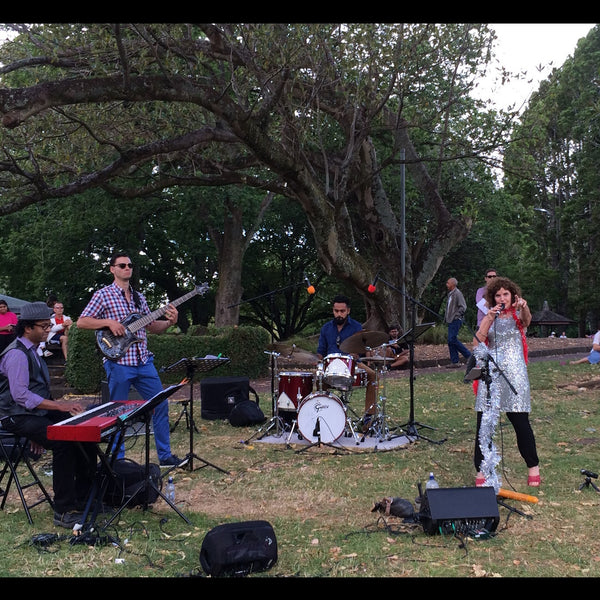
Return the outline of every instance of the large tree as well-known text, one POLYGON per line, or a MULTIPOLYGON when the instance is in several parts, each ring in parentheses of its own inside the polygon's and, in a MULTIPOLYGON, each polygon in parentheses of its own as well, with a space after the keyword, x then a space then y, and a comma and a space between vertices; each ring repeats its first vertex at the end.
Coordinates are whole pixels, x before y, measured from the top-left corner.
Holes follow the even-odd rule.
MULTIPOLYGON (((309 219, 322 270, 363 293, 370 323, 375 327, 400 319, 402 302, 393 288, 383 285, 372 295, 365 293, 376 271, 384 273, 387 281, 419 298, 448 252, 468 234, 473 219, 464 205, 475 160, 493 161, 494 152, 503 142, 507 130, 468 95, 488 61, 492 36, 485 25, 461 24, 297 24, 56 24, 13 27, 20 35, 0 49, 2 141, 0 216, 30 205, 63 198, 100 186, 121 198, 141 197, 181 186, 247 185, 298 202, 309 219), (381 174, 405 164, 410 177, 407 193, 407 241, 404 248, 397 199, 388 198, 381 174)), ((238 314, 231 300, 241 298, 241 276, 224 261, 220 277, 219 324, 236 323, 238 314)), ((239 211, 228 205, 230 227, 240 230, 239 211)))
POLYGON ((600 217, 600 206, 598 202, 600 149, 600 137, 598 95, 598 62, 600 55, 600 27, 596 26, 578 44, 572 57, 568 58, 560 69, 556 69, 532 97, 519 125, 514 131, 514 140, 506 156, 506 188, 530 210, 526 224, 530 231, 530 244, 527 250, 535 269, 528 273, 532 283, 541 289, 552 310, 577 320, 581 336, 588 329, 595 331, 600 319, 600 300, 597 292, 600 281, 597 266, 600 255, 598 224, 600 217))

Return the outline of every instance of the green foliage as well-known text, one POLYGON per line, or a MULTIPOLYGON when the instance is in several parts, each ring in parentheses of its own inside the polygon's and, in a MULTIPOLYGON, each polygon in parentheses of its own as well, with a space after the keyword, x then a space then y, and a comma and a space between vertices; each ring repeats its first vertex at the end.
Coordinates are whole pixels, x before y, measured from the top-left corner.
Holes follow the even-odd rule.
POLYGON ((96 344, 95 330, 79 329, 74 322, 69 331, 68 361, 65 370, 65 378, 72 387, 84 394, 91 394, 100 391, 100 382, 106 377, 101 356, 96 344))
MULTIPOLYGON (((196 372, 195 380, 215 376, 247 376, 253 378, 264 376, 268 369, 268 356, 264 352, 269 342, 268 334, 264 329, 249 327, 233 327, 216 330, 210 330, 203 336, 169 333, 158 335, 148 335, 148 348, 154 355, 154 362, 157 369, 173 366, 184 358, 202 358, 208 356, 220 356, 230 358, 229 364, 217 367, 218 371, 196 372)), ((88 394, 97 393, 101 387, 101 382, 105 377, 101 354, 96 345, 95 331, 78 329, 74 324, 69 333, 69 358, 65 372, 68 383, 81 393, 88 394)), ((160 375, 165 385, 181 381, 186 374, 186 370, 176 369, 160 375)))
POLYGON ((599 125, 597 95, 598 57, 600 53, 600 29, 597 25, 579 43, 573 55, 542 84, 522 116, 521 123, 514 129, 512 142, 505 155, 506 185, 516 199, 527 208, 521 261, 525 267, 520 281, 539 294, 538 300, 549 300, 550 309, 578 321, 580 334, 589 327, 594 331, 600 319, 600 301, 596 291, 600 282, 596 266, 600 257, 597 235, 600 210, 596 200, 599 182, 598 167, 600 156, 598 149, 599 125))

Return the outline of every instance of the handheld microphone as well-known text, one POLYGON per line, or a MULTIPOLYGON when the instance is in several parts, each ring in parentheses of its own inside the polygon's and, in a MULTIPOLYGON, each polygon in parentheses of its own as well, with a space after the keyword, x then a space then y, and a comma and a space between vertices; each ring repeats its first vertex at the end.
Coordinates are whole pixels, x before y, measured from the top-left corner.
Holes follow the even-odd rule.
POLYGON ((505 304, 503 303, 501 303, 501 305, 500 310, 496 311, 496 316, 499 316, 501 313, 505 308, 505 304))
POLYGON ((373 281, 373 283, 368 286, 368 292, 372 294, 373 293, 376 291, 376 284, 378 280, 379 276, 379 272, 375 277, 373 281))
POLYGON ((307 285, 307 288, 306 288, 309 295, 311 295, 315 294, 315 289, 313 285, 312 286, 307 275, 305 273, 304 275, 304 279, 307 285))

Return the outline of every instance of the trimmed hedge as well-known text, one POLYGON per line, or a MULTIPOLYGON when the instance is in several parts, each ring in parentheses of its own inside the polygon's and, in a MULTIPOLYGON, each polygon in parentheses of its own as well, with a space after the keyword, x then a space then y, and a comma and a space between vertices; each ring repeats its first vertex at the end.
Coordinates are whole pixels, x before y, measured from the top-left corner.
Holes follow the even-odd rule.
MULTIPOLYGON (((224 328, 204 330, 202 335, 195 335, 192 327, 189 334, 169 333, 158 335, 148 334, 148 348, 154 355, 154 363, 164 384, 169 385, 181 381, 186 375, 185 369, 162 373, 161 369, 168 368, 184 358, 200 358, 210 355, 230 358, 230 363, 205 372, 195 371, 194 380, 198 381, 205 377, 246 376, 251 379, 268 376, 269 357, 265 352, 270 342, 269 334, 263 329, 254 327, 229 327, 224 328)), ((100 390, 102 381, 106 376, 103 366, 102 355, 96 344, 95 331, 79 329, 74 324, 69 331, 68 360, 65 371, 65 377, 68 383, 81 394, 97 394, 100 390)))

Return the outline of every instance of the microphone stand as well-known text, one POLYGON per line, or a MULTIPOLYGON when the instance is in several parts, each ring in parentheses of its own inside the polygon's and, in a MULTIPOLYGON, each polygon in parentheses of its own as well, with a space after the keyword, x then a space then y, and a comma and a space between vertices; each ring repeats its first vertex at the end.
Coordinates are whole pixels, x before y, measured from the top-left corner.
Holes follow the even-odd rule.
MULTIPOLYGON (((486 406, 482 414, 490 410, 491 404, 491 387, 492 379, 489 365, 490 361, 494 366, 494 371, 498 373, 505 381, 512 393, 517 395, 517 391, 493 357, 489 351, 488 351, 485 357, 484 362, 481 368, 481 372, 479 377, 469 377, 470 368, 465 375, 464 382, 468 383, 477 379, 483 380, 486 385, 486 406)), ((484 450, 481 446, 482 436, 482 430, 480 429, 477 436, 477 442, 484 454, 484 450)), ((475 340, 481 343, 483 343, 472 330, 467 323, 467 327, 475 340)), ((500 501, 497 502, 512 511, 521 514, 515 509, 513 509, 500 501)), ((492 448, 492 441, 490 438, 488 448, 492 448)), ((496 320, 494 320, 493 327, 496 325, 496 320)), ((497 313, 497 319, 500 313, 497 313)))
POLYGON ((351 451, 346 448, 335 446, 334 444, 327 442, 323 442, 321 438, 320 422, 320 418, 321 417, 317 416, 314 429, 313 430, 313 437, 317 437, 316 441, 306 446, 295 451, 296 455, 302 453, 314 447, 320 447, 325 446, 333 449, 336 451, 341 450, 347 453, 351 451))
MULTIPOLYGON (((275 379, 279 377, 276 359, 280 354, 276 352, 264 352, 270 355, 271 387, 271 393, 272 415, 271 419, 249 438, 242 443, 247 443, 260 433, 262 433, 258 439, 262 439, 275 425, 276 432, 275 434, 278 438, 284 433, 286 425, 279 416, 278 401, 275 386, 275 379)), ((274 346, 274 328, 275 314, 273 302, 274 295, 283 291, 304 285, 305 281, 300 283, 292 284, 240 302, 236 304, 229 305, 227 308, 231 308, 263 298, 268 297, 270 302, 271 316, 271 326, 270 330, 271 346, 274 346)))
MULTIPOLYGON (((409 419, 406 423, 397 427, 396 430, 402 430, 410 438, 423 439, 432 443, 441 444, 447 440, 447 438, 437 441, 431 439, 420 434, 418 430, 424 428, 434 430, 435 428, 415 421, 414 412, 414 341, 423 333, 428 329, 435 325, 435 323, 416 324, 416 309, 417 305, 434 315, 438 319, 442 318, 439 315, 412 297, 380 277, 377 279, 394 290, 398 292, 411 302, 411 329, 399 339, 407 342, 409 346, 409 363, 410 379, 409 388, 410 388, 409 419)), ((393 437, 398 437, 402 434, 399 433, 393 437)))

